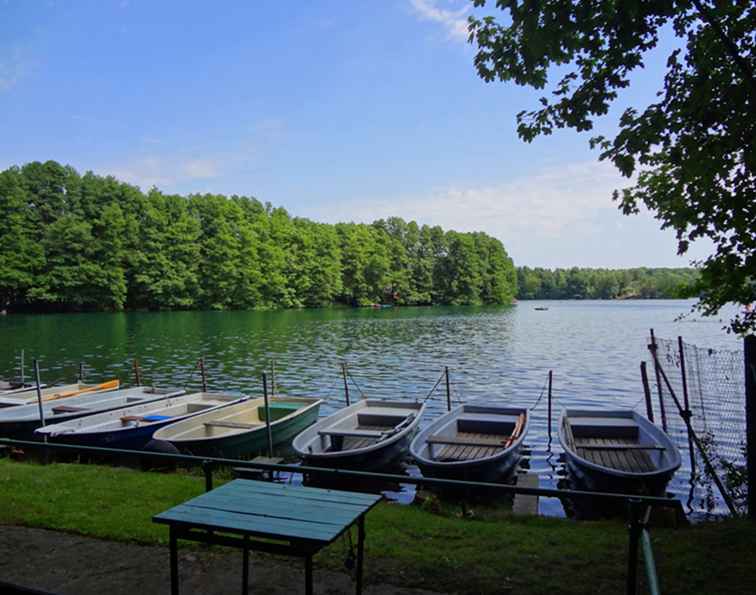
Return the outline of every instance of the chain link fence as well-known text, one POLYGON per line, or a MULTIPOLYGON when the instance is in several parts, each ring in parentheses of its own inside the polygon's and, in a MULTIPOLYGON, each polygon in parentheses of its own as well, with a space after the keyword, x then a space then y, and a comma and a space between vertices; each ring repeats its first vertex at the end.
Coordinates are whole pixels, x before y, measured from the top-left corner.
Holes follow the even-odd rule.
POLYGON ((706 510, 714 512, 721 508, 723 499, 731 511, 744 512, 746 504, 745 447, 746 433, 744 355, 742 350, 716 350, 686 343, 680 339, 673 340, 651 336, 648 345, 656 344, 658 371, 653 362, 649 368, 653 420, 665 429, 678 446, 684 460, 691 466, 691 495, 688 505, 697 498, 706 510), (687 414, 694 433, 689 432, 685 419, 687 414))

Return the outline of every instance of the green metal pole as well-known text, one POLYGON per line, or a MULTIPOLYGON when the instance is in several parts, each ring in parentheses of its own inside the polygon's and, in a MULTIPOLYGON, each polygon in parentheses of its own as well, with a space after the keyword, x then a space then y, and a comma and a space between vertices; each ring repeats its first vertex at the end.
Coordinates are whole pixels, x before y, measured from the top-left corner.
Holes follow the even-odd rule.
POLYGON ((268 444, 268 455, 271 459, 273 456, 273 442, 271 426, 270 411, 267 380, 267 376, 264 372, 262 376, 263 384, 266 425, 268 444))

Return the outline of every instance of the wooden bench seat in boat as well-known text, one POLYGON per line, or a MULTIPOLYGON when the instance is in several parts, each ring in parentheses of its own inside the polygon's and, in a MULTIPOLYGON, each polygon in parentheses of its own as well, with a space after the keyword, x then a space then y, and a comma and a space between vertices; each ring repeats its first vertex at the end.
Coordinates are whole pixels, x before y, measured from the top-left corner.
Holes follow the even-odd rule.
MULTIPOLYGON (((269 405, 271 420, 272 423, 292 413, 297 411, 303 407, 302 403, 286 402, 274 402, 269 405)), ((265 422, 266 416, 265 406, 263 405, 258 406, 258 416, 261 421, 265 422)))
POLYGON ((234 429, 252 429, 260 426, 263 424, 254 424, 238 422, 226 421, 219 420, 215 421, 204 422, 203 425, 206 427, 233 428, 234 429))
POLYGON ((68 413, 72 413, 77 412, 86 411, 90 408, 84 407, 79 407, 68 405, 60 405, 52 408, 52 412, 55 414, 68 413))
POLYGON ((404 414, 382 413, 363 412, 357 414, 358 425, 363 426, 388 426, 393 427, 403 422, 408 416, 404 414))
POLYGON ((509 437, 510 436, 493 436, 489 439, 483 439, 481 438, 473 439, 465 437, 449 437, 435 435, 428 437, 427 444, 448 445, 460 445, 480 447, 503 447, 509 437))
POLYGON ((569 419, 569 424, 575 439, 582 438, 610 438, 637 439, 639 435, 639 429, 637 424, 632 420, 627 418, 595 417, 575 417, 569 419))
POLYGON ((369 430, 347 429, 343 430, 335 429, 325 429, 317 431, 320 436, 343 437, 379 438, 383 436, 385 432, 369 430))
POLYGON ((501 435, 507 437, 511 435, 519 418, 514 415, 504 415, 476 414, 468 414, 457 417, 457 430, 461 433, 477 433, 501 435))
POLYGON ((573 441, 578 454, 589 461, 599 465, 626 472, 650 472, 656 469, 656 465, 647 451, 661 451, 666 449, 660 446, 648 446, 640 445, 636 439, 618 438, 586 438, 573 441))

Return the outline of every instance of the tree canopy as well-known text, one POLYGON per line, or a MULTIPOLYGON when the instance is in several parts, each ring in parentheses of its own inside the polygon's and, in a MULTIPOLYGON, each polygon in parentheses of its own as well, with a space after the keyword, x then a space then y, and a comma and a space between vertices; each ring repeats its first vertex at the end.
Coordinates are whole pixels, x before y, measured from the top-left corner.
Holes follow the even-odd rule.
POLYGON ((251 197, 207 194, 184 196, 165 194, 154 188, 145 193, 114 178, 87 173, 81 176, 72 168, 51 161, 31 163, 0 172, 0 310, 119 310, 123 308, 175 309, 233 309, 311 307, 339 303, 354 305, 385 303, 401 305, 442 304, 510 304, 515 297, 517 276, 512 262, 501 242, 483 233, 460 233, 391 218, 368 224, 323 224, 300 218, 251 197))
MULTIPOLYGON (((619 119, 617 135, 612 139, 595 135, 590 145, 600 149, 600 159, 609 159, 628 179, 635 176, 634 185, 613 194, 624 214, 637 213, 641 203, 653 211, 663 227, 676 231, 679 254, 685 254, 691 242, 703 237, 711 239, 716 250, 700 264, 699 307, 705 314, 714 314, 727 302, 746 305, 756 301, 756 81, 756 5, 750 0, 723 2, 708 0, 625 1, 599 0, 593 2, 553 0, 539 2, 496 0, 495 6, 506 13, 500 21, 491 15, 469 18, 470 41, 478 45, 474 64, 483 81, 508 81, 542 90, 550 84, 550 75, 564 71, 535 110, 524 110, 517 115, 519 136, 527 142, 565 126, 582 132, 591 130, 597 117, 605 115, 621 90, 629 86, 632 72, 643 67, 648 52, 658 47, 663 36, 674 36, 677 42, 667 57, 667 70, 656 100, 649 105, 625 110, 619 119)), ((735 315, 729 327, 738 333, 756 330, 756 310, 735 315)), ((487 0, 471 0, 476 7, 484 7, 487 0)))

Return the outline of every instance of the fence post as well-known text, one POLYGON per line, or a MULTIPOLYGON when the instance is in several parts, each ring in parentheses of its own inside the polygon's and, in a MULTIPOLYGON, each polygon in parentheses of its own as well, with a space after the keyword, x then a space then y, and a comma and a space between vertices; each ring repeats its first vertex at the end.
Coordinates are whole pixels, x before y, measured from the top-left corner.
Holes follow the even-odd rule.
MULTIPOLYGON (((692 413, 690 409, 686 371, 684 346, 683 345, 682 337, 678 336, 678 348, 680 360, 682 387, 686 418, 690 421, 692 417, 692 413)), ((687 429, 689 452, 692 476, 695 476, 696 472, 696 463, 692 437, 690 430, 691 425, 687 424, 687 429)))
POLYGON ((548 438, 551 442, 552 434, 552 387, 553 371, 549 369, 548 378, 548 438))
POLYGON ((748 517, 752 520, 756 520, 756 335, 744 336, 745 393, 747 461, 748 491, 748 517))
POLYGON ((642 361, 640 364, 640 369, 646 407, 647 417, 654 424, 654 416, 652 404, 652 400, 648 378, 647 371, 646 362, 642 361))
POLYGON ((648 348, 653 353, 654 368, 657 386, 659 400, 661 420, 662 422, 662 427, 665 432, 668 430, 666 413, 663 399, 661 379, 660 374, 658 360, 658 348, 655 337, 654 330, 650 328, 650 334, 651 342, 648 348))

